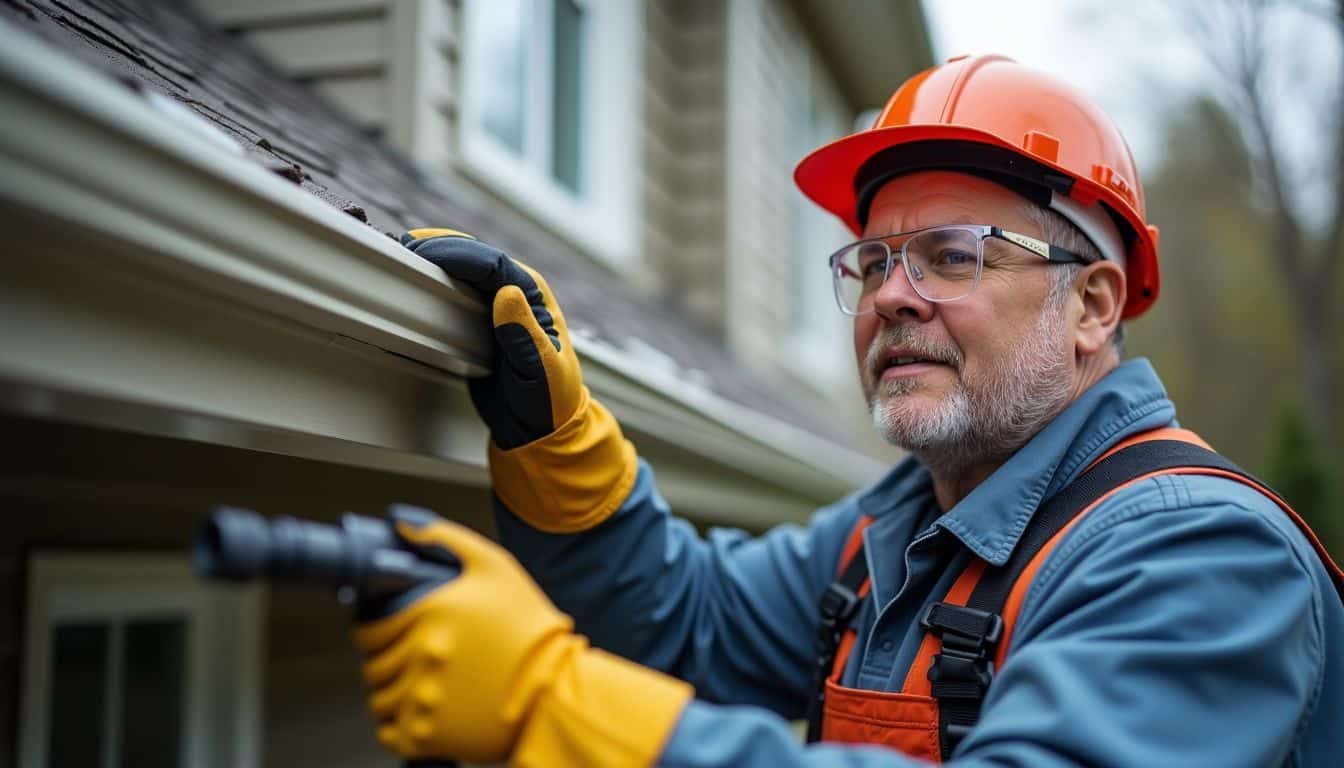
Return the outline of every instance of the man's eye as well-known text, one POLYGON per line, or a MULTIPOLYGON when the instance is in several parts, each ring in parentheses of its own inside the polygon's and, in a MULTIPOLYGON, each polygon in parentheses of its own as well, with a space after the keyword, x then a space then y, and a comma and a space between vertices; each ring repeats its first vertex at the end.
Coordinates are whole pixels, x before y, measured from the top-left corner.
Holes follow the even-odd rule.
POLYGON ((937 263, 944 266, 953 267, 958 267, 971 265, 975 263, 975 255, 962 251, 949 249, 945 249, 939 252, 937 263))
POLYGON ((861 266, 861 272, 864 277, 880 276, 885 270, 885 259, 877 259, 861 266))

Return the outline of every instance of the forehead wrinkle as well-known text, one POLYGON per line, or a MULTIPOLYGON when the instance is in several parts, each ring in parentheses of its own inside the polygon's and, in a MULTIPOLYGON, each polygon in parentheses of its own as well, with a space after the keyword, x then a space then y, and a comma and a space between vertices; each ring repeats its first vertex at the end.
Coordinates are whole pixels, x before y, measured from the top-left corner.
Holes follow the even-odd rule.
POLYGON ((899 234, 905 234, 913 231, 946 225, 983 225, 987 222, 978 217, 968 214, 959 214, 917 227, 901 230, 893 230, 885 232, 874 231, 871 220, 869 227, 865 228, 864 239, 887 237, 899 234))
POLYGON ((865 237, 878 236, 885 234, 906 232, 946 224, 983 224, 986 217, 975 200, 969 199, 967 194, 959 190, 919 189, 908 195, 895 196, 885 190, 875 200, 869 222, 864 231, 865 237))
POLYGON ((899 233, 944 224, 995 225, 1015 231, 1032 232, 1016 226, 1027 222, 1019 209, 1023 200, 1014 192, 986 179, 952 170, 925 170, 899 176, 886 183, 873 198, 868 225, 864 229, 864 235, 881 237, 886 233, 899 233))

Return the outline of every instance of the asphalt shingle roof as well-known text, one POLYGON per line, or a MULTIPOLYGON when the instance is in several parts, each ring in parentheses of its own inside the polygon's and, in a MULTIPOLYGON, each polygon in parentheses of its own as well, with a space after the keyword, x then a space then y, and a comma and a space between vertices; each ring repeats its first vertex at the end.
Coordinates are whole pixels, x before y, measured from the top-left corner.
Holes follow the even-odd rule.
POLYGON ((260 163, 300 184, 302 188, 391 236, 417 226, 449 226, 469 231, 538 268, 552 285, 572 327, 619 347, 647 345, 670 357, 681 369, 702 372, 695 377, 721 396, 843 444, 851 442, 828 423, 815 395, 790 382, 744 369, 717 339, 668 307, 639 294, 623 280, 516 213, 442 177, 429 174, 366 131, 308 87, 284 76, 239 38, 216 29, 184 3, 147 0, 0 0, 0 16, 110 75, 150 99, 161 93, 196 112, 232 137, 250 161, 260 163))

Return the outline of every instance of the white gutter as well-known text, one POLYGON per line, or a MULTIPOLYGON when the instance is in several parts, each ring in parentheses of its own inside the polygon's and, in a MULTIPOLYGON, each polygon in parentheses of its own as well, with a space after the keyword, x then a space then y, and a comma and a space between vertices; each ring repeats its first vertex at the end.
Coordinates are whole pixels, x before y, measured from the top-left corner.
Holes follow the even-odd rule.
MULTIPOLYGON (((574 341, 576 349, 585 360, 594 362, 640 387, 687 407, 711 422, 729 430, 741 439, 732 443, 718 444, 705 440, 703 435, 687 434, 688 442, 707 454, 720 453, 724 462, 743 467, 756 467, 759 472, 772 471, 767 457, 783 455, 802 466, 854 487, 871 482, 890 467, 868 456, 830 442, 789 423, 747 408, 720 396, 691 379, 631 359, 629 355, 599 340, 576 336, 574 341)), ((819 478, 809 481, 809 486, 819 482, 819 478)), ((593 367, 585 361, 585 372, 593 367)), ((788 484, 790 479, 780 478, 781 483, 788 484)), ((835 489, 843 494, 842 484, 835 489)))
POLYGON ((254 163, 247 162, 210 139, 161 116, 142 98, 8 24, 0 22, 0 93, 7 117, 0 124, 0 197, 60 218, 96 220, 99 228, 147 248, 148 266, 267 311, 300 317, 308 325, 354 338, 452 373, 479 376, 488 364, 490 348, 477 316, 482 310, 478 301, 443 277, 442 273, 380 233, 254 163), (167 190, 152 184, 127 182, 164 176, 183 182, 167 190))
MULTIPOLYGON (((10 293, 0 284, 0 408, 36 415, 122 412, 93 422, 126 429, 142 410, 161 406, 188 417, 196 437, 255 448, 260 432, 262 449, 357 463, 371 461, 363 445, 381 457, 372 464, 426 475, 482 478, 483 451, 451 434, 425 435, 430 426, 388 424, 416 418, 410 381, 430 382, 445 390, 442 419, 470 419, 458 377, 480 375, 491 363, 481 302, 385 236, 205 136, 150 110, 145 98, 0 20, 0 100, 7 118, 0 122, 0 201, 7 223, 32 236, 12 244, 13 256, 0 269, 14 270, 10 293), (167 288, 173 301, 208 296, 216 325, 200 330, 196 348, 181 340, 167 365, 206 364, 207 348, 232 342, 217 326, 242 310, 254 328, 262 321, 291 329, 290 334, 255 341, 269 350, 249 369, 212 358, 189 389, 104 351, 105 344, 84 344, 106 321, 75 316, 83 303, 109 300, 94 283, 77 285, 84 273, 76 251, 93 241, 106 280, 133 280, 146 298, 167 288), (235 397, 231 377, 252 381, 260 392, 284 386, 271 368, 312 348, 315 339, 341 359, 326 409, 304 414, 267 399, 235 397), (340 393, 360 376, 355 360, 371 360, 391 378, 379 384, 397 401, 376 405, 350 402, 354 426, 343 421, 340 393), (68 305, 46 300, 43 291, 64 289, 68 305), (459 469, 434 470, 434 456, 450 459, 459 469), (324 450, 300 449, 310 436, 321 438, 324 450), (80 359, 53 355, 58 346, 80 359), (252 437, 237 436, 249 423, 252 437), (63 227, 71 237, 51 237, 63 227)), ((577 339, 588 382, 642 446, 655 456, 672 446, 716 464, 772 503, 798 493, 797 506, 828 500, 877 475, 881 464, 642 365, 622 351, 600 342, 577 339)), ((135 352, 136 334, 175 315, 145 311, 120 331, 122 348, 135 352)), ((681 480, 687 494, 706 494, 688 463, 681 480)), ((724 499, 746 499, 721 477, 724 499)), ((475 446, 481 430, 475 425, 463 432, 475 446)))

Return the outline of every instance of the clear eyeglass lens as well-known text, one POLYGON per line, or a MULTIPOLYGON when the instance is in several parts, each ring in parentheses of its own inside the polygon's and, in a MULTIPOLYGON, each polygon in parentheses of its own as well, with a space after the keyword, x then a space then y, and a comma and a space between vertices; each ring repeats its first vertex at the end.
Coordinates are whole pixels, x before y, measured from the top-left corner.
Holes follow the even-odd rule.
POLYGON ((975 288, 981 271, 979 233, 966 229, 936 229, 918 233, 907 238, 892 238, 885 241, 869 241, 856 243, 835 256, 833 260, 833 272, 837 297, 845 311, 854 314, 862 314, 872 310, 874 296, 887 277, 886 270, 888 252, 896 254, 891 268, 893 272, 906 268, 899 263, 901 246, 903 241, 912 285, 921 296, 931 301, 949 301, 963 298, 975 288))

